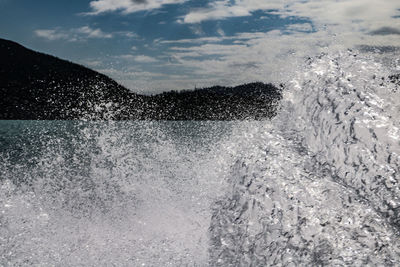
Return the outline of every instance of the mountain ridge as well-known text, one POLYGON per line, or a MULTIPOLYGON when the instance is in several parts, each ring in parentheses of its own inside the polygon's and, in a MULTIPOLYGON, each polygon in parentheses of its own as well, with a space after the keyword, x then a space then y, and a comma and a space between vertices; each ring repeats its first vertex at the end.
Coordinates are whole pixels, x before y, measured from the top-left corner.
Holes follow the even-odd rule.
POLYGON ((56 119, 123 120, 226 120, 249 119, 267 119, 275 115, 278 102, 281 98, 281 89, 271 84, 266 84, 258 82, 231 87, 217 86, 193 90, 171 91, 153 95, 143 95, 135 93, 124 87, 105 75, 78 64, 49 55, 31 50, 13 41, 0 39, 0 119, 16 119, 47 120, 56 119))

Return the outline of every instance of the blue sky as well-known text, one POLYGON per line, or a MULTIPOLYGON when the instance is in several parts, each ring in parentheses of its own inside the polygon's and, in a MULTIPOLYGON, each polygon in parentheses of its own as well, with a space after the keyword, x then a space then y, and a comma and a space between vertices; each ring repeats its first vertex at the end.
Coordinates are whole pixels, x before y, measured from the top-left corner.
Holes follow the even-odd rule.
POLYGON ((135 91, 147 92, 198 87, 216 84, 231 85, 252 81, 278 81, 304 57, 334 47, 381 46, 400 46, 400 0, 327 0, 323 1, 275 0, 219 0, 215 1, 165 0, 96 0, 90 1, 0 0, 0 37, 16 41, 32 49, 47 53, 82 64, 106 74, 135 91))

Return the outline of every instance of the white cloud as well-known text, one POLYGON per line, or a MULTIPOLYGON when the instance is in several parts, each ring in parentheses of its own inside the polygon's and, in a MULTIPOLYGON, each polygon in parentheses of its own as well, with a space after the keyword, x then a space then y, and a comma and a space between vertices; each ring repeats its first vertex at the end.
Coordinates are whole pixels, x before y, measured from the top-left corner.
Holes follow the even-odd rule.
MULTIPOLYGON (((327 26, 334 27, 342 27, 346 31, 362 31, 360 32, 372 31, 384 27, 393 27, 400 28, 400 20, 394 16, 400 16, 400 1, 396 0, 328 0, 323 1, 319 0, 310 0, 306 1, 292 0, 283 1, 279 0, 262 1, 256 0, 219 0, 209 4, 207 8, 194 9, 177 21, 191 24, 209 20, 220 20, 233 17, 237 17, 250 16, 254 11, 261 10, 275 10, 268 13, 277 14, 286 17, 290 16, 308 18, 318 27, 321 29, 327 26)), ((336 31, 341 32, 338 28, 336 31)))
MULTIPOLYGON (((400 15, 400 1, 396 0, 328 0, 323 1, 319 0, 310 0, 306 1, 292 0, 283 1, 279 0, 262 1, 256 0, 221 0, 210 3, 206 8, 196 9, 192 10, 187 14, 178 20, 178 22, 192 24, 198 23, 209 20, 220 20, 235 17, 251 16, 254 11, 261 10, 268 11, 272 14, 277 14, 283 17, 290 17, 288 16, 307 18, 311 20, 316 30, 325 30, 329 31, 333 34, 345 36, 351 33, 363 33, 376 32, 382 29, 392 28, 396 29, 400 29, 400 19, 395 17, 400 15)), ((287 30, 291 32, 304 31, 310 31, 314 28, 309 24, 290 26, 287 30)))
MULTIPOLYGON (((208 43, 206 44, 214 43, 218 43, 227 40, 233 40, 233 42, 239 43, 243 43, 242 41, 256 38, 260 38, 265 37, 265 32, 242 32, 244 33, 239 33, 233 36, 227 36, 209 37, 205 37, 189 39, 169 40, 160 40, 159 43, 162 44, 193 44, 208 43)), ((291 25, 292 29, 297 26, 291 25)), ((222 32, 221 32, 218 34, 222 34, 222 32)), ((217 32, 218 33, 218 29, 217 32)))
POLYGON ((120 77, 118 78, 123 78, 125 79, 129 77, 136 77, 134 78, 141 77, 151 78, 158 77, 164 77, 167 75, 160 73, 153 72, 149 72, 138 70, 132 70, 124 71, 118 70, 114 68, 110 68, 108 69, 97 69, 97 71, 98 71, 105 74, 120 77))
MULTIPOLYGON (((270 0, 218 0, 210 3, 204 8, 192 9, 185 15, 179 18, 178 22, 190 24, 191 29, 199 35, 204 35, 198 23, 209 20, 219 20, 235 17, 251 16, 254 12, 260 10, 286 18, 293 17, 309 19, 310 23, 289 24, 284 29, 267 32, 255 32, 239 33, 233 36, 226 36, 223 31, 216 28, 217 36, 176 40, 157 40, 154 44, 171 45, 159 61, 155 58, 144 55, 123 55, 119 58, 139 63, 153 63, 158 62, 167 68, 171 68, 181 75, 158 75, 152 72, 124 76, 118 79, 131 87, 159 89, 170 89, 193 88, 195 84, 199 87, 217 84, 230 85, 253 81, 282 82, 290 78, 292 72, 298 70, 306 57, 315 55, 321 52, 327 52, 360 46, 385 46, 396 47, 400 46, 399 39, 400 19, 394 17, 400 15, 400 0, 394 0, 270 0)), ((168 1, 156 0, 98 0, 91 2, 92 14, 99 14, 105 12, 120 12, 124 14, 145 10, 153 10, 172 3, 179 4, 187 0, 172 0, 168 1)), ((64 32, 55 30, 39 32, 43 37, 64 39, 64 32)), ((265 15, 262 19, 268 19, 265 15)))
POLYGON ((34 31, 35 35, 42 38, 52 41, 57 40, 64 40, 72 42, 83 41, 90 39, 109 39, 118 36, 128 38, 138 38, 138 35, 132 32, 126 31, 119 31, 111 33, 104 32, 99 28, 92 28, 89 26, 84 26, 79 28, 65 29, 58 28, 52 29, 38 29, 34 31))
POLYGON ((220 36, 225 36, 225 33, 221 27, 218 27, 217 32, 220 36))
POLYGON ((293 24, 282 30, 276 30, 268 32, 241 33, 234 36, 220 37, 219 40, 231 40, 231 43, 223 42, 208 43, 210 42, 198 42, 204 38, 185 40, 181 43, 176 41, 176 45, 169 48, 169 56, 174 59, 173 65, 185 69, 190 69, 198 86, 206 86, 214 84, 233 85, 253 81, 259 81, 280 83, 289 79, 294 72, 298 70, 308 56, 314 56, 322 52, 331 52, 364 45, 374 45, 382 43, 391 46, 400 46, 398 35, 393 34, 383 35, 374 35, 367 38, 360 32, 344 32, 340 35, 334 35, 329 31, 305 32, 311 29, 308 24, 293 24), (287 34, 288 30, 292 34, 287 34))
POLYGON ((217 20, 224 19, 232 17, 237 17, 250 16, 252 12, 259 10, 279 9, 283 9, 285 7, 286 1, 270 0, 271 1, 248 0, 235 0, 232 4, 232 1, 226 0, 217 1, 210 3, 207 8, 197 9, 190 12, 177 22, 186 23, 198 23, 207 20, 217 20))
POLYGON ((69 37, 70 36, 66 33, 60 32, 57 30, 39 29, 34 31, 36 35, 36 36, 40 37, 53 41, 53 40, 68 39, 69 37))
POLYGON ((205 77, 214 84, 224 82, 231 84, 254 80, 269 81, 281 81, 290 76, 290 72, 296 70, 306 57, 315 55, 321 52, 326 52, 362 46, 383 46, 396 47, 400 46, 398 31, 400 27, 400 0, 310 0, 306 1, 294 0, 281 1, 275 0, 267 1, 245 0, 222 0, 211 3, 205 8, 192 10, 178 21, 191 24, 209 20, 217 20, 250 15, 257 10, 274 10, 267 12, 284 17, 308 18, 311 23, 290 24, 285 29, 266 32, 256 32, 240 33, 233 36, 226 36, 166 41, 161 42, 175 44, 169 51, 170 57, 175 59, 174 64, 181 65, 183 69, 194 69, 193 74, 205 77), (231 40, 231 43, 221 41, 231 40))
POLYGON ((139 37, 136 33, 128 31, 120 31, 113 33, 116 35, 122 36, 128 38, 139 38, 139 37))
POLYGON ((106 12, 112 12, 119 11, 123 13, 123 14, 127 14, 136 12, 141 11, 152 10, 160 8, 165 5, 170 4, 180 4, 185 2, 188 0, 98 0, 90 2, 90 6, 93 11, 85 14, 92 15, 97 15, 106 12))
POLYGON ((64 30, 59 28, 53 29, 40 29, 33 31, 37 36, 51 41, 58 40, 64 40, 73 42, 77 41, 81 41, 89 39, 106 39, 114 37, 112 33, 104 33, 101 29, 97 28, 92 28, 88 26, 82 26, 84 27, 70 29, 68 30, 64 30))
POLYGON ((93 29, 88 26, 84 26, 73 31, 75 32, 82 35, 87 37, 88 38, 112 38, 113 35, 108 33, 104 33, 101 29, 93 29))
POLYGON ((191 30, 195 35, 199 35, 200 36, 205 34, 205 33, 202 28, 201 25, 193 25, 189 27, 191 30))
POLYGON ((130 60, 134 60, 135 56, 130 54, 124 54, 126 55, 122 55, 114 56, 119 59, 130 60))
POLYGON ((157 59, 149 56, 141 55, 139 55, 134 57, 134 61, 142 63, 153 63, 158 61, 157 59))
POLYGON ((126 55, 120 55, 115 57, 118 58, 126 60, 134 61, 140 63, 154 63, 159 61, 156 58, 144 55, 138 55, 124 54, 126 55))
POLYGON ((159 43, 164 44, 183 44, 202 43, 206 42, 208 43, 215 42, 219 42, 225 39, 221 37, 201 37, 203 38, 188 39, 170 40, 165 40, 159 41, 159 43))
POLYGON ((334 0, 325 1, 311 0, 313 1, 302 2, 294 1, 287 10, 278 11, 284 15, 306 17, 310 18, 314 24, 321 28, 326 25, 331 26, 338 26, 347 31, 355 31, 363 32, 386 26, 399 26, 400 20, 393 17, 400 14, 400 1, 394 0, 340 0, 332 1, 334 0))
POLYGON ((313 28, 311 24, 309 23, 302 23, 300 24, 292 24, 287 26, 286 29, 289 31, 293 31, 297 32, 298 31, 309 32, 313 30, 313 28))
POLYGON ((118 82, 130 89, 136 92, 147 94, 158 93, 166 89, 193 88, 191 79, 192 77, 184 75, 168 75, 163 73, 155 72, 145 71, 138 69, 132 70, 128 69, 123 71, 112 68, 99 68, 95 70, 114 78, 119 81, 118 82))

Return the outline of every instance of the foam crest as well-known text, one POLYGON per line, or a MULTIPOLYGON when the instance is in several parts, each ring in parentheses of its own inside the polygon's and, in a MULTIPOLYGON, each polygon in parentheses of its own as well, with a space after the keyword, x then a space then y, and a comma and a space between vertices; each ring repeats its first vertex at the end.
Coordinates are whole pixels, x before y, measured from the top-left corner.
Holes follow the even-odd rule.
POLYGON ((242 124, 241 137, 235 137, 241 144, 237 149, 236 163, 231 170, 231 188, 222 199, 215 204, 211 227, 212 243, 210 250, 211 266, 326 265, 392 265, 399 261, 400 245, 398 241, 399 229, 398 201, 399 191, 399 152, 400 144, 398 139, 399 95, 396 85, 387 78, 390 74, 385 67, 367 56, 362 56, 350 51, 333 55, 325 55, 309 60, 302 70, 289 84, 278 116, 264 125, 242 124))

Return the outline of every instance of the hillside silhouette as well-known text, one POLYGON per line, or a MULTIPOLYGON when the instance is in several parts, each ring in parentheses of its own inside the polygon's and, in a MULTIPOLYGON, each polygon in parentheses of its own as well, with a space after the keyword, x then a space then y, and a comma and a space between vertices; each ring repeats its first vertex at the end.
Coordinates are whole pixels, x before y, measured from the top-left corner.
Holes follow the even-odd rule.
POLYGON ((94 120, 103 120, 107 119, 120 120, 209 120, 268 119, 275 115, 276 109, 281 96, 281 89, 271 84, 258 83, 251 83, 233 87, 213 86, 215 87, 192 90, 172 91, 150 96, 137 94, 122 86, 110 78, 104 75, 80 65, 28 49, 12 41, 0 39, 0 119, 59 120, 85 119, 94 120))

